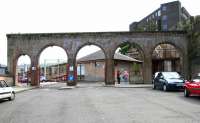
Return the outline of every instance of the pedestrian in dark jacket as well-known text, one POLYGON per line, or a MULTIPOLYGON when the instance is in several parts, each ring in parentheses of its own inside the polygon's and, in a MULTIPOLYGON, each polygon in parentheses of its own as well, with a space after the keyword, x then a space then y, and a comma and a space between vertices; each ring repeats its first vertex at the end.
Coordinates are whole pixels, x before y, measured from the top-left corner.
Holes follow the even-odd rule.
POLYGON ((120 83, 120 74, 121 74, 119 70, 117 70, 117 81, 119 85, 120 83))

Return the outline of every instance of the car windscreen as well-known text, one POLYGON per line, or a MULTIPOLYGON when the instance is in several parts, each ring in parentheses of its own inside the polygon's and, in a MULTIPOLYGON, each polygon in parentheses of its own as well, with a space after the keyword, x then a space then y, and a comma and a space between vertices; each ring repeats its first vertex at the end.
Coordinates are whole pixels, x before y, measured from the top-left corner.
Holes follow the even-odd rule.
POLYGON ((0 80, 0 88, 4 87, 3 86, 0 80))
POLYGON ((192 81, 196 82, 200 82, 200 76, 197 76, 193 78, 192 81))
POLYGON ((200 76, 197 76, 192 79, 199 79, 200 81, 200 76))
POLYGON ((178 74, 179 73, 174 72, 164 72, 162 73, 165 78, 170 79, 177 79, 182 77, 178 74))
POLYGON ((0 81, 2 87, 8 87, 7 83, 3 80, 0 81))
POLYGON ((156 72, 153 77, 156 78, 159 72, 156 72))

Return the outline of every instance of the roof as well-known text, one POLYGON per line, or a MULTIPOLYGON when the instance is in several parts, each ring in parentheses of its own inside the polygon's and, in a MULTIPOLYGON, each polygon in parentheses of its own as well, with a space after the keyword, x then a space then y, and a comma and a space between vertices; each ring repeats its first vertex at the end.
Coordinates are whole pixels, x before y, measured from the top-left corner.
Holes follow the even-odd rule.
MULTIPOLYGON (((105 59, 105 57, 103 51, 99 50, 100 51, 95 52, 84 57, 78 59, 77 61, 79 62, 92 61, 97 60, 101 60, 105 59)), ((135 62, 142 62, 142 61, 135 59, 125 55, 119 53, 115 53, 114 58, 116 60, 130 61, 135 62)))

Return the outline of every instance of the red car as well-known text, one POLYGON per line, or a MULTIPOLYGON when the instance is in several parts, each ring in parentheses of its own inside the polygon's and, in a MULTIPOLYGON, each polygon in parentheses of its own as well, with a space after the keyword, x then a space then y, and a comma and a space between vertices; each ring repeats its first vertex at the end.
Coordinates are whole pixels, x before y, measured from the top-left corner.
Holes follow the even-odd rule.
POLYGON ((199 95, 200 97, 200 76, 195 77, 193 80, 189 81, 186 81, 184 85, 184 96, 187 97, 191 96, 192 95, 199 95))

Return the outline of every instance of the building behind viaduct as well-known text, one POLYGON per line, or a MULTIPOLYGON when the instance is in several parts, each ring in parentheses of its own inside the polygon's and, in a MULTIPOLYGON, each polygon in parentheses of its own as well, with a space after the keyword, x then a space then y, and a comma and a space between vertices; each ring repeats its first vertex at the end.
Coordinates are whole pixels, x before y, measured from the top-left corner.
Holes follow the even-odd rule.
MULTIPOLYGON (((101 48, 105 55, 105 83, 109 85, 113 85, 115 81, 114 74, 114 66, 113 57, 116 50, 122 43, 127 42, 131 43, 136 45, 142 55, 143 59, 143 75, 144 83, 151 83, 152 79, 152 55, 155 48, 157 45, 165 43, 170 44, 176 47, 180 54, 180 68, 181 72, 185 77, 188 75, 187 70, 187 45, 188 41, 185 35, 185 32, 97 32, 93 33, 49 33, 27 34, 7 34, 8 48, 8 70, 11 76, 13 76, 13 80, 15 80, 16 69, 17 63, 18 58, 22 55, 28 55, 31 60, 31 85, 39 85, 39 58, 42 51, 46 48, 50 46, 59 46, 65 50, 68 57, 68 62, 71 68, 68 75, 75 75, 76 63, 76 56, 79 50, 86 45, 95 45, 101 48)), ((68 85, 77 85, 76 77, 73 81, 68 81, 68 85)))

